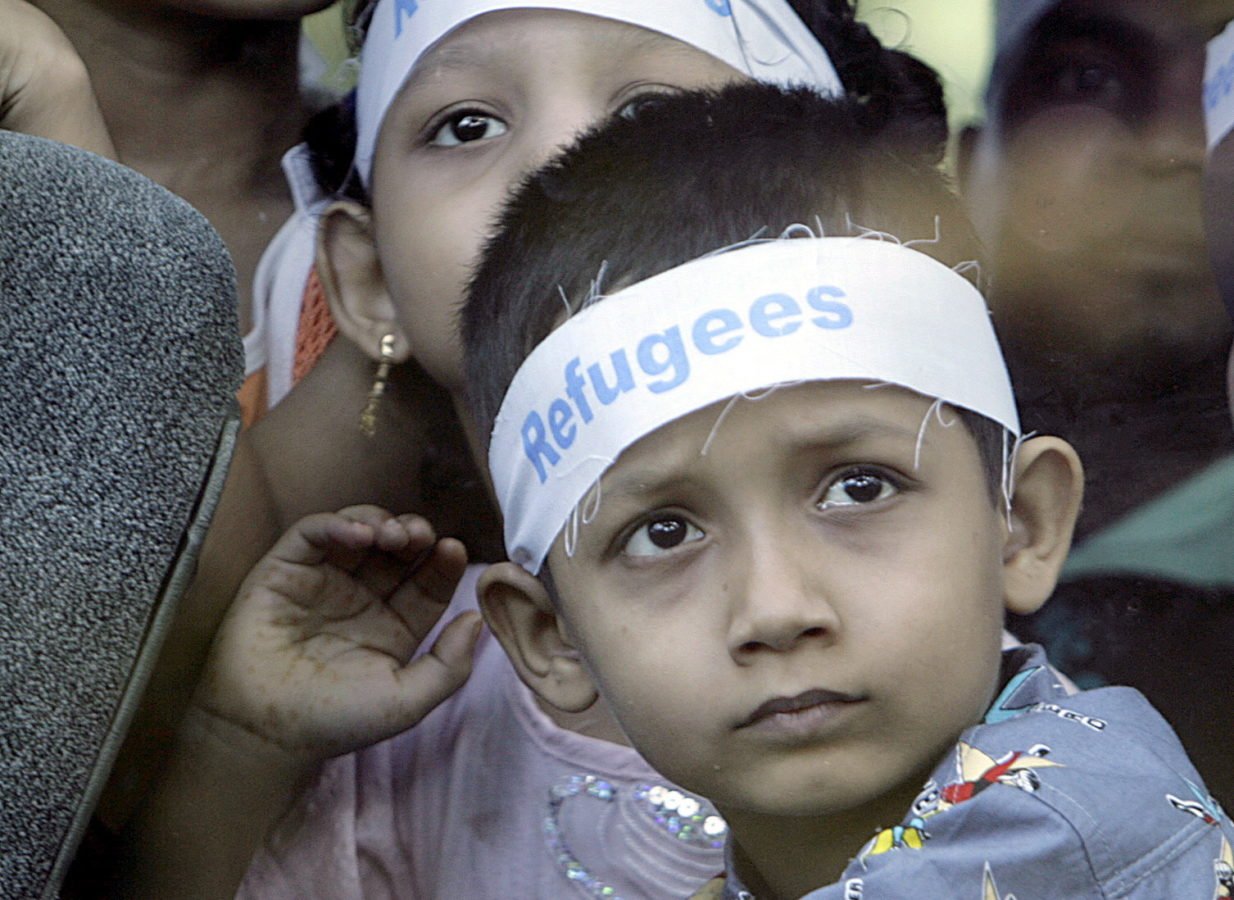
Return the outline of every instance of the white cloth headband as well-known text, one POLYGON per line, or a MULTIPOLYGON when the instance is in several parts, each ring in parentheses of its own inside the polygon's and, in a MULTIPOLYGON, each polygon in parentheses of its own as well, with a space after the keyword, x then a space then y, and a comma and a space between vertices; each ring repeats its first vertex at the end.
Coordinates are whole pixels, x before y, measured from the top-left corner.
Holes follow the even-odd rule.
POLYGON ((1208 43, 1203 95, 1208 149, 1210 153, 1234 127, 1234 20, 1222 32, 1208 43))
POLYGON ((891 242, 847 237, 787 239, 749 246, 697 260, 643 281, 579 312, 546 338, 521 365, 502 403, 491 438, 489 464, 504 522, 508 557, 535 574, 573 510, 625 448, 669 422, 721 400, 776 385, 818 380, 851 379, 898 385, 988 417, 1018 436, 1019 423, 1009 377, 981 294, 960 275, 925 254, 891 242))
POLYGON ((694 46, 759 81, 785 85, 809 85, 826 94, 842 94, 841 83, 825 50, 785 0, 543 0, 539 2, 514 2, 498 0, 381 0, 375 10, 362 54, 357 93, 357 136, 356 165, 366 186, 370 184, 373 154, 385 113, 422 55, 456 28, 481 15, 499 10, 532 9, 573 11, 643 27, 694 46))

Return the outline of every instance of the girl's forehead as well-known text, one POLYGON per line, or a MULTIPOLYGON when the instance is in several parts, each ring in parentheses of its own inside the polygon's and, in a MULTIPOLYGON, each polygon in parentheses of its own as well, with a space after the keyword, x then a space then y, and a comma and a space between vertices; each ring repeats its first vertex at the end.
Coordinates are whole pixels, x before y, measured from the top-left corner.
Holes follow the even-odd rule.
MULTIPOLYGON (((554 22, 553 28, 575 29, 556 47, 546 44, 531 51, 551 58, 566 44, 604 29, 605 46, 596 50, 597 61, 613 55, 613 35, 627 33, 635 41, 657 43, 639 28, 679 41, 755 79, 773 84, 810 86, 828 95, 844 92, 826 50, 786 0, 596 0, 541 0, 537 3, 513 4, 503 0, 379 0, 367 35, 361 61, 356 100, 357 137, 356 166, 365 184, 369 186, 376 138, 390 105, 407 81, 408 74, 431 51, 447 43, 455 45, 467 25, 477 34, 488 28, 490 53, 500 41, 508 45, 531 39, 528 22, 554 22), (493 28, 497 14, 528 16, 554 14, 554 18, 519 19, 516 27, 493 28)), ((667 39, 657 44, 683 54, 667 39)))
POLYGON ((526 51, 556 54, 570 44, 604 51, 591 58, 598 65, 614 65, 633 56, 720 62, 717 58, 685 42, 650 29, 598 15, 574 11, 535 9, 513 9, 485 13, 458 26, 427 49, 417 60, 409 76, 409 83, 428 74, 483 70, 510 60, 522 60, 526 51))

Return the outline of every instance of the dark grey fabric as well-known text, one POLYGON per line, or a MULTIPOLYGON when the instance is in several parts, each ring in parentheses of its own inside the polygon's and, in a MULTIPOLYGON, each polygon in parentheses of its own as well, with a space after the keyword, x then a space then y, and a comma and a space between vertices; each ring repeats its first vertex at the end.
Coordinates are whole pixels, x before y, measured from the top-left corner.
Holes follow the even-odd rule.
POLYGON ((233 268, 218 236, 190 206, 131 170, 73 148, 0 131, 0 895, 35 896, 54 889, 111 763, 166 620, 189 575, 236 433, 234 397, 243 369, 236 314, 233 268))

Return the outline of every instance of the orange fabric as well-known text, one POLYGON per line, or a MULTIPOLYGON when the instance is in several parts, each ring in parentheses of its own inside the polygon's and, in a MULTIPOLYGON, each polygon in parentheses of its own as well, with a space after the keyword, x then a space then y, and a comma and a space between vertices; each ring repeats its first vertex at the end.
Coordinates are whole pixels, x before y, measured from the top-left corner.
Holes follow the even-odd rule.
POLYGON ((293 386, 312 370, 337 333, 337 327, 333 320, 315 265, 311 270, 305 288, 299 322, 296 335, 296 344, 292 376, 293 386))
POLYGON ((242 428, 250 427, 263 417, 267 409, 267 395, 266 372, 264 367, 245 378, 237 394, 237 398, 241 411, 242 428))

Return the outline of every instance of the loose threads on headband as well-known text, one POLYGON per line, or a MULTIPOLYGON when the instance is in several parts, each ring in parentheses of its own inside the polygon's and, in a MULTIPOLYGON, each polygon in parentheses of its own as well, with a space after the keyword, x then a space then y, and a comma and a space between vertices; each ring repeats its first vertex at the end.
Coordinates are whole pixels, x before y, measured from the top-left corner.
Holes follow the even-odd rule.
POLYGON ((778 239, 783 240, 795 238, 814 238, 819 237, 811 227, 802 223, 795 223, 790 225, 781 232, 778 239))
POLYGON ((1012 529, 1012 505, 1016 488, 1015 479, 1015 471, 1019 452, 1025 441, 1035 436, 1036 432, 1016 436, 1008 452, 1008 437, 1011 433, 1004 428, 1003 445, 1003 466, 1001 490, 1008 530, 1012 529))
POLYGON ((749 237, 743 240, 716 249, 703 254, 699 259, 706 259, 718 256, 749 246, 771 242, 774 238, 764 237, 769 230, 767 226, 762 226, 749 237))
POLYGON ((709 433, 700 451, 700 456, 704 456, 708 455, 711 445, 722 424, 725 420, 735 405, 742 399, 742 395, 734 395, 728 400, 718 416, 709 433))
POLYGON ((563 285, 557 284, 557 291, 563 306, 564 319, 568 319, 592 305, 604 299, 603 284, 609 265, 608 260, 602 260, 596 275, 590 282, 587 293, 577 304, 570 300, 563 285))
POLYGON ((902 246, 908 248, 912 248, 919 244, 934 245, 941 243, 941 223, 939 215, 935 215, 933 220, 934 222, 934 232, 932 237, 913 239, 903 242, 902 246))
POLYGON ((946 401, 936 398, 927 410, 923 418, 917 435, 914 452, 914 471, 919 470, 922 451, 927 427, 932 417, 936 418, 940 425, 945 428, 951 428, 958 419, 948 421, 943 418, 943 411, 946 401))
POLYGON ((851 212, 846 211, 845 216, 847 231, 855 237, 893 243, 900 246, 904 246, 904 242, 897 236, 889 232, 861 225, 852 218, 851 212))
POLYGON ((598 302, 604 298, 604 284, 609 266, 609 261, 606 259, 601 261, 595 278, 591 281, 588 293, 583 302, 579 310, 584 309, 598 302))
MULTIPOLYGON (((909 249, 915 249, 919 245, 936 245, 942 243, 941 219, 938 215, 934 216, 934 232, 931 237, 903 240, 893 234, 861 225, 853 220, 850 213, 846 213, 846 225, 855 237, 892 242, 909 249)), ((951 270, 960 276, 966 276, 971 272, 977 272, 975 282, 978 289, 984 291, 985 286, 982 266, 979 260, 962 260, 951 267, 951 270)), ((819 227, 821 236, 822 225, 820 220, 819 227)))
MULTIPOLYGON (((1015 436, 1013 444, 1009 442, 1014 433, 1004 427, 1002 431, 1002 468, 1000 480, 1001 503, 1009 529, 1011 525, 1011 514, 1012 502, 1015 490, 1015 466, 1019 451, 1025 440, 1031 438, 1033 434, 1015 436)), ((945 428, 953 427, 959 418, 948 421, 943 418, 943 409, 947 404, 943 399, 936 399, 926 411, 918 431, 914 452, 914 470, 919 469, 926 431, 932 416, 945 428)), ((871 389, 889 386, 884 384, 865 385, 871 389)))
POLYGON ((563 546, 567 557, 572 558, 575 554, 582 526, 591 524, 599 513, 602 497, 602 477, 597 477, 583 497, 573 507, 568 518, 566 527, 563 532, 563 546))

